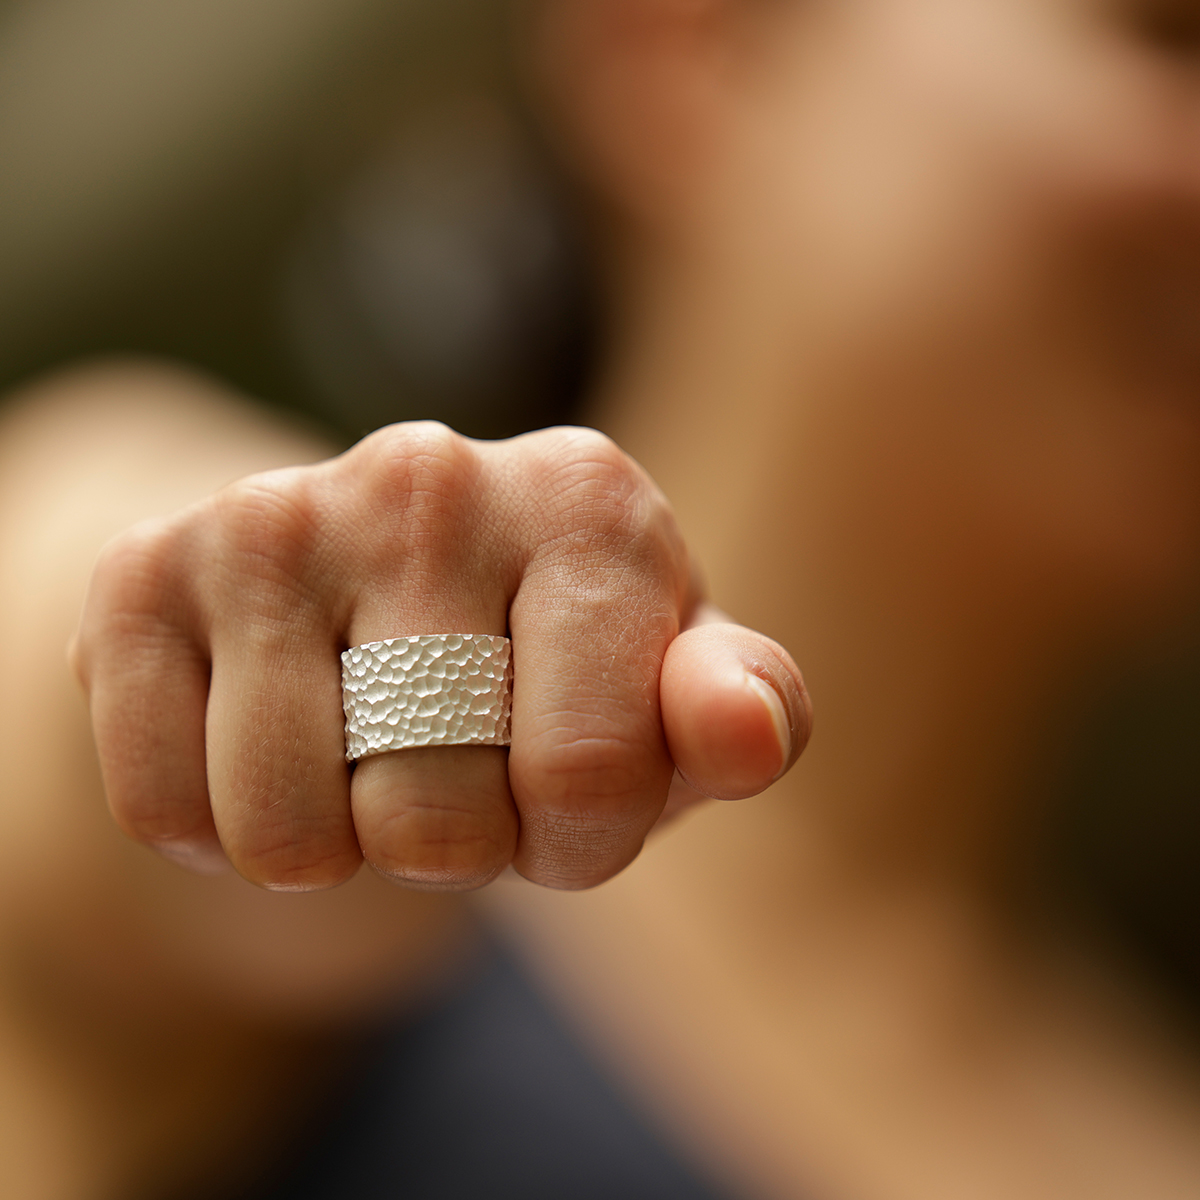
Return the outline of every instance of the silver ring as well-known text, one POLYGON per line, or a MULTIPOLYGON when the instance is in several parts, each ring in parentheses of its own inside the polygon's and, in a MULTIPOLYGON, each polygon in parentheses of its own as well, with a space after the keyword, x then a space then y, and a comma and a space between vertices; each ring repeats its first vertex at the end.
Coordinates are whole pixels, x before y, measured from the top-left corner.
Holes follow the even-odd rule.
POLYGON ((369 642, 342 652, 343 702, 346 719, 346 760, 351 761, 394 750, 435 745, 509 745, 512 689, 511 643, 508 638, 488 635, 430 634, 369 642))

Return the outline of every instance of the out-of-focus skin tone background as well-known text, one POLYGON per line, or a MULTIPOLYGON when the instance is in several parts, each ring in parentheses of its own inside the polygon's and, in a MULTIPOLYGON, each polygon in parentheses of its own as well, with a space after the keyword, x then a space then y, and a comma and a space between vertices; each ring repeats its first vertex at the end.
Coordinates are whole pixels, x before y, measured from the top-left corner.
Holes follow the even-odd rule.
POLYGON ((165 366, 109 367, 40 384, 9 408, 0 443, 6 788, 0 893, 0 1161, 29 1197, 152 1194, 268 1146, 361 1016, 446 986, 473 937, 457 900, 399 891, 368 875, 320 896, 266 896, 237 879, 192 877, 125 841, 109 823, 89 755, 85 708, 61 659, 96 547, 134 518, 176 507, 249 470, 318 457, 380 416, 440 415, 498 433, 552 411, 585 361, 578 334, 536 313, 587 310, 537 162, 558 159, 583 210, 607 334, 586 412, 647 467, 671 499, 719 603, 796 654, 817 704, 817 736, 797 770, 758 801, 705 806, 661 834, 627 872, 595 892, 562 896, 505 879, 475 901, 514 939, 571 1020, 681 1147, 738 1195, 909 1198, 1187 1197, 1200 1190, 1196 1009, 1195 604, 1200 551, 1200 72, 1192 8, 1076 0, 856 0, 837 5, 739 0, 551 0, 521 8, 513 30, 529 91, 513 110, 497 8, 449 4, 440 16, 383 4, 29 2, 0 9, 0 187, 0 363, 9 379, 98 350, 153 352, 192 361, 275 403, 342 422, 328 434, 293 427, 165 366), (528 236, 525 274, 498 257, 437 255, 449 312, 483 314, 410 345, 378 314, 402 312, 412 289, 361 267, 385 257, 410 281, 437 242, 419 199, 430 177, 459 197, 501 196, 504 220, 464 219, 477 247, 528 236), (456 345, 505 343, 480 279, 528 298, 534 351, 455 375, 456 345))
POLYGON ((735 48, 698 24, 663 22, 653 50, 594 6, 563 7, 563 42, 546 51, 589 171, 609 182, 627 297, 643 306, 601 393, 609 429, 658 477, 678 508, 724 604, 788 644, 803 664, 818 712, 811 751, 769 804, 705 809, 610 887, 560 905, 519 897, 552 952, 547 966, 698 1136, 776 1195, 806 1178, 841 1195, 1185 1195, 1196 1186, 1194 1078, 1186 1052, 1161 1046, 1151 1001, 1057 925, 1034 866, 1055 802, 1061 744, 1086 705, 1103 703, 1106 739, 1124 737, 1118 671, 1189 637, 1200 527, 1195 341, 1200 94, 1186 44, 1156 42, 1130 13, 1090 4, 933 3, 771 7, 748 18, 735 48), (581 921, 596 931, 577 954, 581 921))

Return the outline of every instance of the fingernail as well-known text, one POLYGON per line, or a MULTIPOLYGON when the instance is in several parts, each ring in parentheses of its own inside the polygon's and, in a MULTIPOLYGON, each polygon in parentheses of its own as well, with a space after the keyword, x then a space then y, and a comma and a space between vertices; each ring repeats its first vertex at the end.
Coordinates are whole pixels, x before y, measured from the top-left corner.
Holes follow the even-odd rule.
POLYGON ((779 769, 771 782, 780 778, 790 763, 792 743, 790 724, 784 704, 775 689, 762 679, 748 671, 745 676, 746 685, 761 699, 769 714, 775 733, 781 756, 779 769))
POLYGON ((215 876, 227 873, 232 869, 230 864, 219 844, 206 842, 195 842, 179 839, 156 843, 153 848, 161 855, 176 864, 196 874, 207 876, 215 876))

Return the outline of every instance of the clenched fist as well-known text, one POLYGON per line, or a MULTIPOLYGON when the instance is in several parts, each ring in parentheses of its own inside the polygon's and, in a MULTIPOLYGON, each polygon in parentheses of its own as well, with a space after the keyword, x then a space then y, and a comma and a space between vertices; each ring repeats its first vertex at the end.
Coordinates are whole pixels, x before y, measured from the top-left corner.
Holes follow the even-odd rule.
POLYGON ((127 834, 201 870, 231 862, 244 877, 269 889, 304 890, 334 886, 352 876, 364 858, 379 872, 411 886, 468 890, 491 880, 508 865, 538 883, 571 889, 598 884, 629 864, 665 807, 674 769, 700 795, 732 799, 757 794, 789 767, 808 737, 809 705, 796 665, 779 646, 705 608, 669 505, 647 475, 607 438, 586 429, 559 428, 492 443, 469 440, 435 423, 384 428, 329 462, 251 476, 170 518, 140 524, 108 545, 96 569, 72 656, 89 698, 111 811, 127 834), (387 752, 346 766, 339 653, 353 644, 443 631, 511 636, 515 671, 511 747, 443 746, 387 752))

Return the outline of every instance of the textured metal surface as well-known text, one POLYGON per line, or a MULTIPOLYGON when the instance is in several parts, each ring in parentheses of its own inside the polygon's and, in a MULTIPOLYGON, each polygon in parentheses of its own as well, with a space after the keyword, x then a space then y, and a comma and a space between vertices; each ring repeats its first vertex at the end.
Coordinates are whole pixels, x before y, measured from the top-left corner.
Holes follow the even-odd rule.
POLYGON ((353 647, 342 654, 344 707, 346 718, 347 761, 393 750, 432 745, 508 745, 510 741, 511 685, 511 644, 507 638, 487 635, 433 634, 384 640, 353 647))

